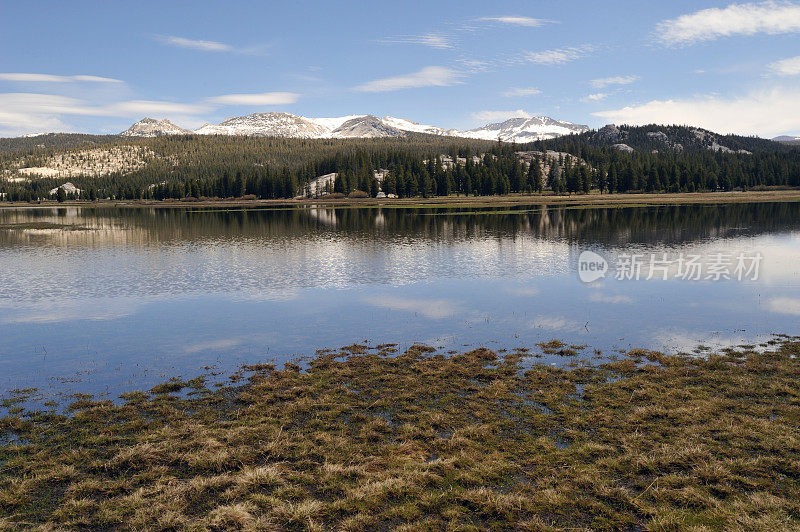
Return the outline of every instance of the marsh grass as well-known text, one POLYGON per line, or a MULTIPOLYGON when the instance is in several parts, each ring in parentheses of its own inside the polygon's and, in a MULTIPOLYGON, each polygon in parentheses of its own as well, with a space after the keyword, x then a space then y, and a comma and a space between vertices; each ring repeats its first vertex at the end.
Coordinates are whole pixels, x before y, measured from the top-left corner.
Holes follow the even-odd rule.
MULTIPOLYGON (((145 392, 127 393, 119 403, 80 396, 63 412, 18 410, 0 419, 0 527, 55 529, 265 530, 480 529, 800 529, 800 341, 784 337, 768 351, 734 350, 703 356, 669 356, 640 349, 601 366, 575 363, 563 368, 530 364, 536 350, 516 349, 501 356, 484 348, 445 356, 426 346, 413 346, 401 354, 392 346, 353 345, 340 351, 320 351, 304 370, 292 363, 279 370, 269 364, 249 366, 236 383, 208 390, 202 380, 168 382, 145 392), (179 395, 187 386, 195 393, 179 395)), ((539 346, 546 351, 582 348, 553 341, 539 346)))

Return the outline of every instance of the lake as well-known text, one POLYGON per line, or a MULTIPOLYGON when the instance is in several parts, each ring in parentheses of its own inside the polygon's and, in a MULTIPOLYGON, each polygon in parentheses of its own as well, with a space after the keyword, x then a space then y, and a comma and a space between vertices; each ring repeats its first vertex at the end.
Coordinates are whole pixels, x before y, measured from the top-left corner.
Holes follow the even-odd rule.
POLYGON ((112 394, 149 387, 170 377, 229 372, 243 364, 259 361, 283 362, 313 355, 317 349, 339 347, 358 342, 398 343, 401 348, 418 342, 454 351, 482 345, 495 349, 529 346, 555 338, 568 342, 602 350, 605 356, 634 347, 687 352, 702 344, 712 348, 768 341, 773 333, 800 334, 800 204, 792 203, 735 204, 598 208, 555 207, 483 208, 250 208, 51 207, 0 210, 0 391, 35 386, 48 393, 75 391, 112 394), (578 265, 584 251, 591 251, 609 263, 605 275, 589 283, 582 281, 578 265), (697 280, 680 273, 689 256, 705 268, 697 280), (641 273, 620 275, 633 256, 640 260, 641 273), (741 259, 752 259, 744 277, 736 268, 741 259))

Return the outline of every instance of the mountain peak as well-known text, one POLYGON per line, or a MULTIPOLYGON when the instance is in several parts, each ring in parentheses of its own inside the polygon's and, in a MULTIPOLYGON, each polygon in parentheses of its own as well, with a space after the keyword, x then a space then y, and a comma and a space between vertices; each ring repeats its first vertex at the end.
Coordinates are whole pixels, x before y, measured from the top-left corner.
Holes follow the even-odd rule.
POLYGON ((513 117, 501 122, 488 124, 479 128, 466 131, 464 136, 489 140, 501 140, 507 142, 514 142, 523 143, 552 138, 577 133, 583 133, 589 131, 589 126, 554 119, 546 116, 534 116, 532 117, 513 117))
POLYGON ((120 134, 121 136, 136 137, 156 137, 170 135, 192 134, 192 131, 181 128, 165 118, 160 121, 149 117, 145 117, 137 122, 120 134))

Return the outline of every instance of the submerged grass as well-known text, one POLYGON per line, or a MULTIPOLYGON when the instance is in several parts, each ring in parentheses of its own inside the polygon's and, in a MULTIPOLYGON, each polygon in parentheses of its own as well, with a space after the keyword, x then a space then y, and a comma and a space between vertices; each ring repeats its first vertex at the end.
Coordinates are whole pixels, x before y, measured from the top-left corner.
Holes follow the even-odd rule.
MULTIPOLYGON (((249 366, 249 380, 212 390, 199 381, 171 381, 146 392, 126 394, 121 404, 80 397, 65 416, 47 411, 19 411, 0 420, 0 528, 213 530, 338 529, 472 530, 481 529, 800 529, 800 341, 785 339, 765 352, 731 350, 698 358, 638 350, 604 365, 575 364, 565 368, 529 364, 534 351, 516 350, 501 355, 484 348, 447 357, 428 347, 414 346, 400 354, 391 346, 350 346, 344 350, 320 352, 305 371, 292 364, 280 370, 268 365, 249 366), (194 392, 186 396, 175 395, 188 385, 194 392)), ((568 347, 555 340, 539 347, 557 352, 568 347)))

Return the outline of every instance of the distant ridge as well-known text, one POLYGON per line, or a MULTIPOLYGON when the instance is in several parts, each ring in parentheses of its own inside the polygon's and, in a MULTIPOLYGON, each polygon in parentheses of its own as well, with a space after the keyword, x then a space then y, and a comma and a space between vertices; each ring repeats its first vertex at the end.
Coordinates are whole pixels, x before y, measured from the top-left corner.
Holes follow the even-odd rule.
POLYGON ((150 137, 191 133, 207 135, 266 136, 293 138, 363 138, 400 137, 415 133, 524 143, 589 131, 588 126, 557 120, 547 117, 512 118, 503 122, 488 124, 482 127, 469 130, 446 129, 430 125, 421 124, 405 119, 388 116, 381 118, 371 115, 349 115, 340 117, 318 118, 305 117, 282 112, 268 112, 228 118, 219 124, 205 124, 193 132, 179 127, 165 119, 160 122, 146 117, 121 134, 130 137, 150 137))

